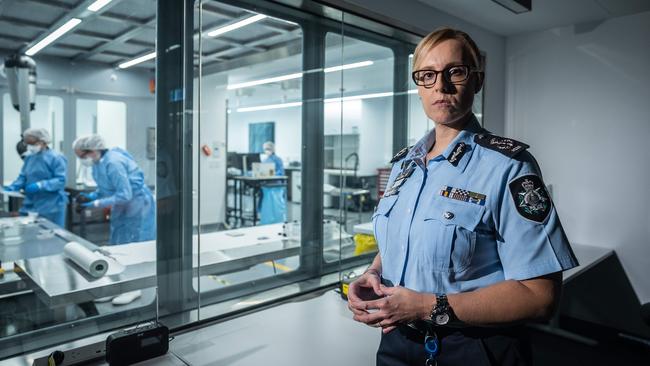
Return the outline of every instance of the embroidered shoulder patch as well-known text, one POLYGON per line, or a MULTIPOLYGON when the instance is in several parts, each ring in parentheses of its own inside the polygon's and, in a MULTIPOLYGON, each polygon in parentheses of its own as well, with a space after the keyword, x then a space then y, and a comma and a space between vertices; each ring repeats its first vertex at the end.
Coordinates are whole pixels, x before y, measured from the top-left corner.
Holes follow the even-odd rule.
POLYGON ((391 164, 396 162, 400 160, 407 155, 411 147, 406 147, 402 149, 398 152, 398 153, 394 155, 392 159, 390 161, 391 164))
POLYGON ((509 183, 509 189, 515 204, 516 209, 520 215, 529 220, 540 223, 544 222, 550 213, 552 205, 550 198, 542 181, 538 175, 529 174, 516 178, 509 183))
POLYGON ((529 145, 510 138, 501 137, 489 134, 478 134, 474 136, 474 141, 478 144, 486 148, 500 152, 505 155, 510 157, 514 157, 519 153, 529 148, 529 145))

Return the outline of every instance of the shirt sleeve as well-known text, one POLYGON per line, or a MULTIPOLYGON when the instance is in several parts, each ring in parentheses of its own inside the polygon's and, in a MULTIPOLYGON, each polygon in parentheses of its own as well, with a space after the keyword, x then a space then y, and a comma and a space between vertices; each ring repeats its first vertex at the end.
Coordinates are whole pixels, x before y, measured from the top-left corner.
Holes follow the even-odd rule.
POLYGON ((537 164, 531 155, 524 152, 522 160, 511 160, 512 164, 503 175, 500 190, 500 196, 496 226, 498 233, 498 252, 503 268, 505 279, 524 280, 566 270, 579 265, 573 253, 554 206, 544 184, 537 164))

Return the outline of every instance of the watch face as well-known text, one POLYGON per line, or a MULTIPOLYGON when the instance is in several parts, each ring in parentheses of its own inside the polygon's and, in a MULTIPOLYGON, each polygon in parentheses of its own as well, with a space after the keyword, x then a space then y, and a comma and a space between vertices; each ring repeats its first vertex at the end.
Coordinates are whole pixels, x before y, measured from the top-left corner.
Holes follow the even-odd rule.
POLYGON ((449 315, 447 314, 439 314, 441 315, 436 315, 435 321, 437 325, 446 325, 449 321, 449 315))

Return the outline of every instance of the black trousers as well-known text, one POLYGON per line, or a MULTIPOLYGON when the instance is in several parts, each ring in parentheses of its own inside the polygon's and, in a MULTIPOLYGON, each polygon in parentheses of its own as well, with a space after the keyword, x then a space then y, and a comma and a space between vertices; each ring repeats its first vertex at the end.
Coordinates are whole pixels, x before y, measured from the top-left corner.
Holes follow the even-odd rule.
MULTIPOLYGON (((439 366, 469 365, 476 366, 526 366, 531 365, 530 345, 524 332, 519 328, 497 329, 470 328, 462 329, 454 329, 443 328, 435 330, 441 345, 436 359, 439 366)), ((376 366, 424 366, 427 358, 424 348, 424 336, 421 332, 406 326, 401 326, 387 334, 383 334, 377 353, 376 366)))

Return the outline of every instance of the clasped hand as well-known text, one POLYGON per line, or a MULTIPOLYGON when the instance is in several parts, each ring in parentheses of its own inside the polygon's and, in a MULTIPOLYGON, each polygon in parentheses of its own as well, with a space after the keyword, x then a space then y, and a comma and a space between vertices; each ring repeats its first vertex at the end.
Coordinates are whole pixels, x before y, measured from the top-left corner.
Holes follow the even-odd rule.
POLYGON ((379 276, 374 273, 368 272, 350 284, 348 291, 348 307, 354 314, 353 319, 373 327, 381 327, 384 333, 391 332, 399 323, 406 323, 422 318, 421 309, 423 304, 426 300, 423 294, 400 286, 394 287, 387 287, 381 284, 379 276))

